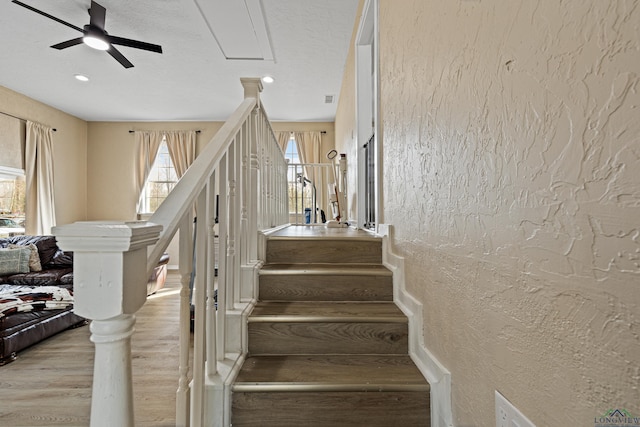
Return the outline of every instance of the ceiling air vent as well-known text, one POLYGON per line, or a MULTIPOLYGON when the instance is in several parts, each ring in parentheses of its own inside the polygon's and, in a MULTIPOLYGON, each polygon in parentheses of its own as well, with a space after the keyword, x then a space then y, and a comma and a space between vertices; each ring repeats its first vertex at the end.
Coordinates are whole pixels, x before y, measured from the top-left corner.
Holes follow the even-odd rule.
POLYGON ((325 104, 330 104, 334 103, 334 95, 325 95, 325 104))

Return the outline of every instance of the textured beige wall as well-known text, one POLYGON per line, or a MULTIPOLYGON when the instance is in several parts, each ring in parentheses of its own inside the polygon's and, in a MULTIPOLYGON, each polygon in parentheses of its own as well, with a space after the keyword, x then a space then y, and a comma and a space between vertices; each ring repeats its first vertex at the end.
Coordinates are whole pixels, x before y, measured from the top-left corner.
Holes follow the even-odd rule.
POLYGON ((408 288, 424 305, 424 333, 426 345, 451 372, 454 419, 457 426, 495 426, 493 390, 499 390, 539 426, 593 426, 594 418, 611 408, 623 408, 640 416, 640 114, 640 5, 639 1, 579 0, 516 0, 466 1, 381 0, 381 97, 384 133, 384 212, 395 227, 395 249, 406 258, 408 288))
POLYGON ((4 87, 0 86, 0 111, 22 118, 48 125, 58 130, 53 134, 54 180, 55 207, 58 226, 86 219, 87 192, 86 177, 87 170, 86 165, 87 152, 86 148, 87 136, 87 123, 75 117, 4 87))

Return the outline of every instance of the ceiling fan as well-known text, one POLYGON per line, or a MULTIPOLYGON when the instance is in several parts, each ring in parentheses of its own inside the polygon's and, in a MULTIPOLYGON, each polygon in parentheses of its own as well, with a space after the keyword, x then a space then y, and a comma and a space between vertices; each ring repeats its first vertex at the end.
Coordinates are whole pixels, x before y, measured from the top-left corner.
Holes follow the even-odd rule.
POLYGON ((80 44, 84 43, 92 48, 106 51, 124 67, 129 68, 133 67, 132 63, 124 57, 121 52, 116 49, 114 45, 118 45, 140 49, 160 53, 162 53, 162 46, 144 42, 110 35, 104 30, 106 10, 104 7, 92 0, 89 11, 90 19, 90 23, 82 28, 76 26, 30 6, 17 0, 12 0, 12 2, 23 7, 83 33, 83 36, 53 45, 50 47, 60 50, 80 44))

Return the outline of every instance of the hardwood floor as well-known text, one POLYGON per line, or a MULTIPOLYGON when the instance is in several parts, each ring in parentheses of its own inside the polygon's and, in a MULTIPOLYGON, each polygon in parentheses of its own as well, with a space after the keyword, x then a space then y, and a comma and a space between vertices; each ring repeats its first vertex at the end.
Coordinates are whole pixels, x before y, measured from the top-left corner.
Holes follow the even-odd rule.
MULTIPOLYGON (((89 422, 93 361, 93 344, 89 340, 90 331, 88 325, 79 328, 65 331, 19 353, 17 360, 0 368, 0 426, 88 426, 89 422)), ((135 417, 136 426, 175 426, 175 395, 178 383, 179 325, 178 321, 179 293, 180 286, 178 274, 169 273, 165 287, 149 298, 137 316, 136 330, 132 339, 135 417)))

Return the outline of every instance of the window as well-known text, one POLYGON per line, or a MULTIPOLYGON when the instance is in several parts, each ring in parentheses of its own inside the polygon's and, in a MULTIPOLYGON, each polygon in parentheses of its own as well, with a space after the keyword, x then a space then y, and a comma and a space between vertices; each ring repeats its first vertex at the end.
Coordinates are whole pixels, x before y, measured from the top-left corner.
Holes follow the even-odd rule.
POLYGON ((4 237, 19 234, 24 234, 24 226, 26 207, 26 187, 24 174, 24 170, 5 167, 0 167, 0 237, 4 237))
POLYGON ((295 163, 300 163, 299 155, 298 154, 297 145, 293 135, 292 133, 291 136, 287 145, 285 152, 285 158, 288 159, 288 163, 290 164, 295 163))
POLYGON ((289 165, 288 174, 289 210, 291 214, 303 215, 306 209, 313 211, 312 207, 314 203, 315 191, 310 182, 305 176, 304 168, 301 163, 296 141, 292 133, 284 153, 289 165))
POLYGON ((165 199, 175 186, 178 180, 176 172, 170 157, 166 141, 163 139, 142 193, 142 199, 140 209, 141 213, 153 213, 165 199))

